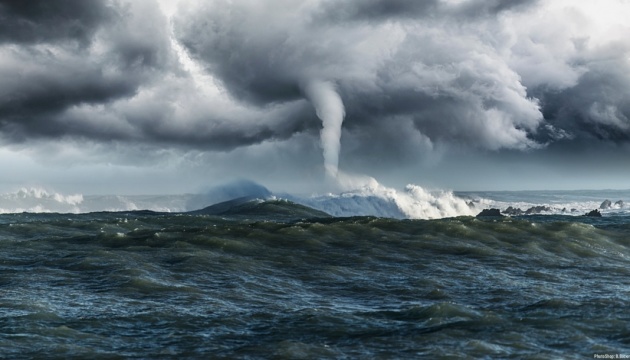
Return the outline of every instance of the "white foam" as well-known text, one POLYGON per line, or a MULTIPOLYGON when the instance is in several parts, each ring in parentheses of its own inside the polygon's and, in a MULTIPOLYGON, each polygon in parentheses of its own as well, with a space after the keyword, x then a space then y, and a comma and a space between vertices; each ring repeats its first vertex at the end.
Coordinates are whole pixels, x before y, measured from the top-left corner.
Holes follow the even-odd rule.
POLYGON ((536 203, 524 201, 507 202, 485 199, 479 203, 485 208, 496 208, 504 212, 509 207, 516 209, 520 209, 524 212, 531 208, 543 206, 549 208, 549 210, 541 211, 540 214, 551 215, 569 215, 580 216, 593 210, 598 209, 603 213, 612 213, 630 210, 614 206, 608 209, 599 209, 601 202, 595 201, 573 201, 549 203, 536 203))
POLYGON ((481 197, 473 193, 469 194, 462 194, 463 197, 474 199, 473 201, 477 209, 497 208, 503 212, 510 207, 514 209, 519 209, 523 212, 535 207, 542 207, 547 208, 539 213, 547 215, 569 215, 580 216, 597 208, 603 214, 623 214, 630 213, 630 206, 617 201, 630 198, 630 191, 622 190, 578 190, 576 191, 542 191, 538 192, 534 191, 485 192, 481 193, 481 197), (603 200, 610 199, 611 204, 610 208, 604 209, 600 209, 603 200))
POLYGON ((431 191, 414 184, 407 185, 402 191, 382 185, 375 179, 369 176, 355 175, 339 172, 338 177, 338 184, 340 188, 345 190, 338 194, 331 193, 321 196, 314 196, 310 198, 296 198, 292 200, 328 213, 335 216, 360 216, 365 215, 396 218, 423 219, 431 219, 476 214, 475 210, 468 205, 465 200, 456 196, 450 191, 441 190, 431 191))
MULTIPOLYGON (((327 194, 302 197, 284 194, 280 197, 329 213, 334 216, 372 216, 404 219, 431 219, 460 216, 474 216, 484 209, 497 208, 504 212, 508 207, 519 208, 523 211, 536 206, 550 207, 548 211, 543 211, 542 214, 581 215, 600 207, 602 200, 608 198, 612 200, 611 208, 600 210, 604 214, 630 214, 630 205, 620 206, 615 201, 630 199, 630 191, 610 193, 605 191, 573 192, 487 192, 476 195, 463 193, 459 194, 444 190, 430 190, 411 183, 402 189, 397 189, 380 184, 377 180, 369 176, 351 175, 340 171, 333 185, 334 190, 327 194)), ((19 213, 23 212, 44 213, 82 213, 104 211, 151 210, 162 212, 181 212, 198 209, 225 200, 201 195, 127 195, 96 195, 64 194, 37 187, 25 187, 11 193, 0 194, 0 213, 19 213)), ((270 193, 265 193, 259 198, 270 199, 279 199, 270 193)), ((232 197, 238 197, 243 194, 230 192, 232 197)))
POLYGON ((55 212, 76 213, 81 212, 79 205, 83 203, 84 199, 82 194, 77 194, 65 195, 54 192, 50 192, 42 188, 36 187, 30 188, 21 188, 13 193, 0 194, 0 213, 37 212, 37 213, 48 212, 55 212))
POLYGON ((186 205, 193 195, 153 196, 136 196, 102 195, 64 194, 47 190, 39 187, 23 187, 12 193, 0 194, 0 213, 20 213, 24 212, 39 213, 83 213, 101 211, 116 211, 149 210, 164 212, 178 212, 187 210, 186 205))

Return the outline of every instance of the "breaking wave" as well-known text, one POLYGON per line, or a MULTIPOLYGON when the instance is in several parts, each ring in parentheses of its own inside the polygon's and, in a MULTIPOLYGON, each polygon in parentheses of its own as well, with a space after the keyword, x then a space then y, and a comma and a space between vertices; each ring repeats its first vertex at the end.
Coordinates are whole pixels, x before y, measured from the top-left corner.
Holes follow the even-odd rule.
POLYGON ((630 206, 626 203, 630 197, 630 191, 626 190, 573 190, 571 191, 515 191, 458 193, 457 195, 473 203, 476 209, 495 208, 508 215, 527 215, 532 214, 580 216, 594 209, 598 209, 604 214, 630 214, 630 206))
POLYGON ((11 193, 0 194, 0 214, 13 213, 85 213, 103 211, 121 211, 148 210, 164 212, 176 212, 187 211, 186 205, 194 195, 163 195, 149 196, 139 195, 133 196, 105 195, 64 194, 37 187, 23 188, 11 193))
POLYGON ((464 199, 456 196, 450 191, 429 191, 417 185, 408 185, 401 191, 381 184, 371 177, 359 177, 340 174, 340 188, 345 191, 307 197, 301 197, 287 194, 280 196, 276 196, 266 188, 253 182, 240 180, 230 184, 216 187, 203 194, 161 195, 152 196, 148 195, 101 195, 63 194, 46 190, 42 188, 23 188, 13 193, 0 194, 0 213, 83 213, 103 211, 120 211, 149 210, 161 212, 181 212, 197 210, 210 205, 240 197, 251 196, 263 199, 284 198, 329 214, 335 216, 373 216, 390 218, 431 219, 476 214, 476 209, 464 199))
POLYGON ((84 198, 82 194, 65 195, 54 192, 49 192, 41 188, 22 188, 13 193, 0 194, 0 213, 9 213, 32 212, 38 213, 45 212, 54 212, 77 213, 81 212, 80 205, 84 202, 84 198))
POLYGON ((456 192, 444 190, 430 190, 418 185, 410 184, 401 189, 386 186, 371 177, 350 176, 340 172, 336 191, 306 196, 272 192, 263 186, 250 181, 238 181, 213 188, 202 194, 156 195, 99 195, 65 194, 40 188, 23 188, 11 193, 0 194, 0 213, 87 213, 91 212, 149 210, 159 212, 182 212, 193 211, 237 198, 257 198, 262 200, 285 199, 338 217, 367 216, 401 219, 432 219, 463 216, 474 216, 484 209, 496 208, 508 215, 528 215, 533 214, 578 216, 595 209, 600 209, 603 215, 624 214, 630 213, 630 206, 625 204, 630 200, 630 191, 619 190, 581 191, 527 191, 505 192, 456 192), (509 213, 510 207, 515 212, 509 213))
POLYGON ((471 215, 475 215, 477 211, 472 203, 467 203, 465 199, 455 196, 453 192, 441 190, 429 191, 417 185, 409 184, 402 191, 382 185, 371 177, 358 188, 337 194, 330 193, 322 196, 315 196, 308 198, 291 198, 292 201, 326 212, 334 216, 372 216, 404 219, 431 219, 471 215))

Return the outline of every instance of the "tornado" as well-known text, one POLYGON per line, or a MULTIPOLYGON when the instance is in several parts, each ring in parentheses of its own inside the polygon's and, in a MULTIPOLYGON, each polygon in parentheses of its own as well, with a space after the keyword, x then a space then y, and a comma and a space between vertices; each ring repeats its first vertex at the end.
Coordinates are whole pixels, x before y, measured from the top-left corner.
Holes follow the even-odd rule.
POLYGON ((307 100, 311 103, 323 125, 320 135, 320 142, 323 150, 324 166, 327 176, 336 179, 338 172, 339 155, 340 149, 341 128, 345 114, 345 110, 343 102, 337 91, 335 84, 329 81, 316 80, 309 81, 302 85, 302 89, 307 100))

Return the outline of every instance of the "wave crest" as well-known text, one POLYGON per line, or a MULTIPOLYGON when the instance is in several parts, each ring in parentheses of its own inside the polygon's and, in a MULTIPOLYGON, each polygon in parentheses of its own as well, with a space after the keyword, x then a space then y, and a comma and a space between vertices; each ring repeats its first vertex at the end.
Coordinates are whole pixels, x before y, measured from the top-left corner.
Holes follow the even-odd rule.
POLYGON ((475 210, 469 206, 465 200, 456 196, 450 191, 441 190, 431 191, 410 183, 402 191, 382 185, 374 178, 367 176, 357 176, 340 173, 338 178, 340 187, 347 190, 337 194, 330 194, 308 198, 292 198, 291 200, 328 213, 334 216, 371 216, 397 218, 422 219, 430 219, 470 215, 475 215, 475 210))
POLYGON ((55 192, 50 192, 42 188, 36 187, 27 188, 23 187, 13 193, 0 194, 0 213, 38 212, 55 212, 76 213, 81 212, 79 205, 83 204, 84 198, 82 194, 77 194, 65 195, 55 192))

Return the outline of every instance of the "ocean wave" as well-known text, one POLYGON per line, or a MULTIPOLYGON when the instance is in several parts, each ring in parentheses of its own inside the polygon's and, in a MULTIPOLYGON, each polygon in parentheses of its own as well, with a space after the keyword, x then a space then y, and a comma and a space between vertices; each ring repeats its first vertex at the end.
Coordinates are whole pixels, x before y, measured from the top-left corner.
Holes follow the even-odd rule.
POLYGON ((81 212, 80 205, 84 202, 84 198, 82 194, 74 194, 66 195, 55 192, 50 192, 42 188, 37 187, 27 188, 23 187, 15 192, 11 193, 0 194, 0 213, 9 213, 32 212, 36 213, 49 212, 56 212, 77 213, 81 212))
POLYGON ((465 216, 474 216, 484 209, 496 208, 508 215, 531 214, 580 216, 594 209, 599 209, 604 216, 630 214, 630 206, 624 204, 624 200, 630 199, 630 191, 553 191, 491 192, 469 193, 444 190, 431 190, 415 184, 409 184, 401 189, 385 186, 372 177, 350 175, 340 172, 333 192, 304 196, 272 192, 263 186, 250 181, 239 181, 213 188, 202 194, 158 195, 99 195, 65 194, 38 187, 23 187, 11 193, 0 194, 0 213, 83 213, 105 211, 124 211, 147 210, 159 212, 190 212, 237 198, 250 197, 271 201, 285 199, 338 217, 367 216, 401 219, 432 219, 465 216), (510 214, 508 208, 516 210, 510 214))
POLYGON ((444 190, 429 190, 414 184, 409 184, 402 190, 397 189, 383 185, 373 178, 368 176, 355 175, 339 172, 337 181, 339 186, 343 191, 336 193, 330 193, 323 195, 317 195, 307 198, 291 197, 290 200, 328 213, 334 216, 372 216, 402 219, 432 219, 450 217, 475 215, 477 211, 472 203, 467 203, 465 199, 457 196, 453 192, 444 190))
POLYGON ((466 203, 464 199, 456 197, 452 192, 440 190, 436 191, 429 191, 419 186, 410 184, 402 191, 380 185, 376 187, 366 187, 352 191, 344 192, 340 194, 329 194, 307 198, 291 198, 291 200, 330 214, 334 216, 371 216, 404 219, 430 219, 461 216, 467 215, 471 216, 476 213, 474 209, 466 203))
POLYGON ((135 195, 137 196, 65 194, 44 189, 40 187, 23 187, 14 192, 0 194, 0 214, 15 213, 84 213, 104 211, 122 211, 149 210, 161 212, 182 212, 188 210, 187 204, 194 195, 157 195, 153 196, 135 195))
POLYGON ((43 352, 81 358, 110 354, 112 348, 128 357, 146 357, 147 350, 170 349, 164 357, 320 357, 357 358, 378 356, 387 358, 438 357, 454 343, 463 344, 448 356, 483 358, 524 358, 542 356, 562 358, 564 354, 597 353, 602 345, 624 349, 628 335, 624 321, 629 295, 623 280, 630 274, 629 217, 601 219, 560 216, 521 217, 486 220, 464 217, 436 220, 402 220, 370 217, 322 218, 285 222, 188 215, 98 213, 94 214, 20 214, 0 216, 0 240, 2 244, 4 327, 12 336, 0 342, 0 350, 14 358, 39 358, 43 352))
POLYGON ((601 208, 602 201, 587 200, 589 201, 567 199, 563 200, 534 202, 525 200, 515 201, 506 201, 483 198, 475 201, 477 208, 495 208, 500 210, 503 214, 512 215, 516 215, 516 212, 523 212, 517 215, 530 215, 534 214, 553 215, 560 215, 581 216, 597 208, 603 214, 625 214, 630 213, 630 208, 623 205, 615 204, 606 208, 601 208))

